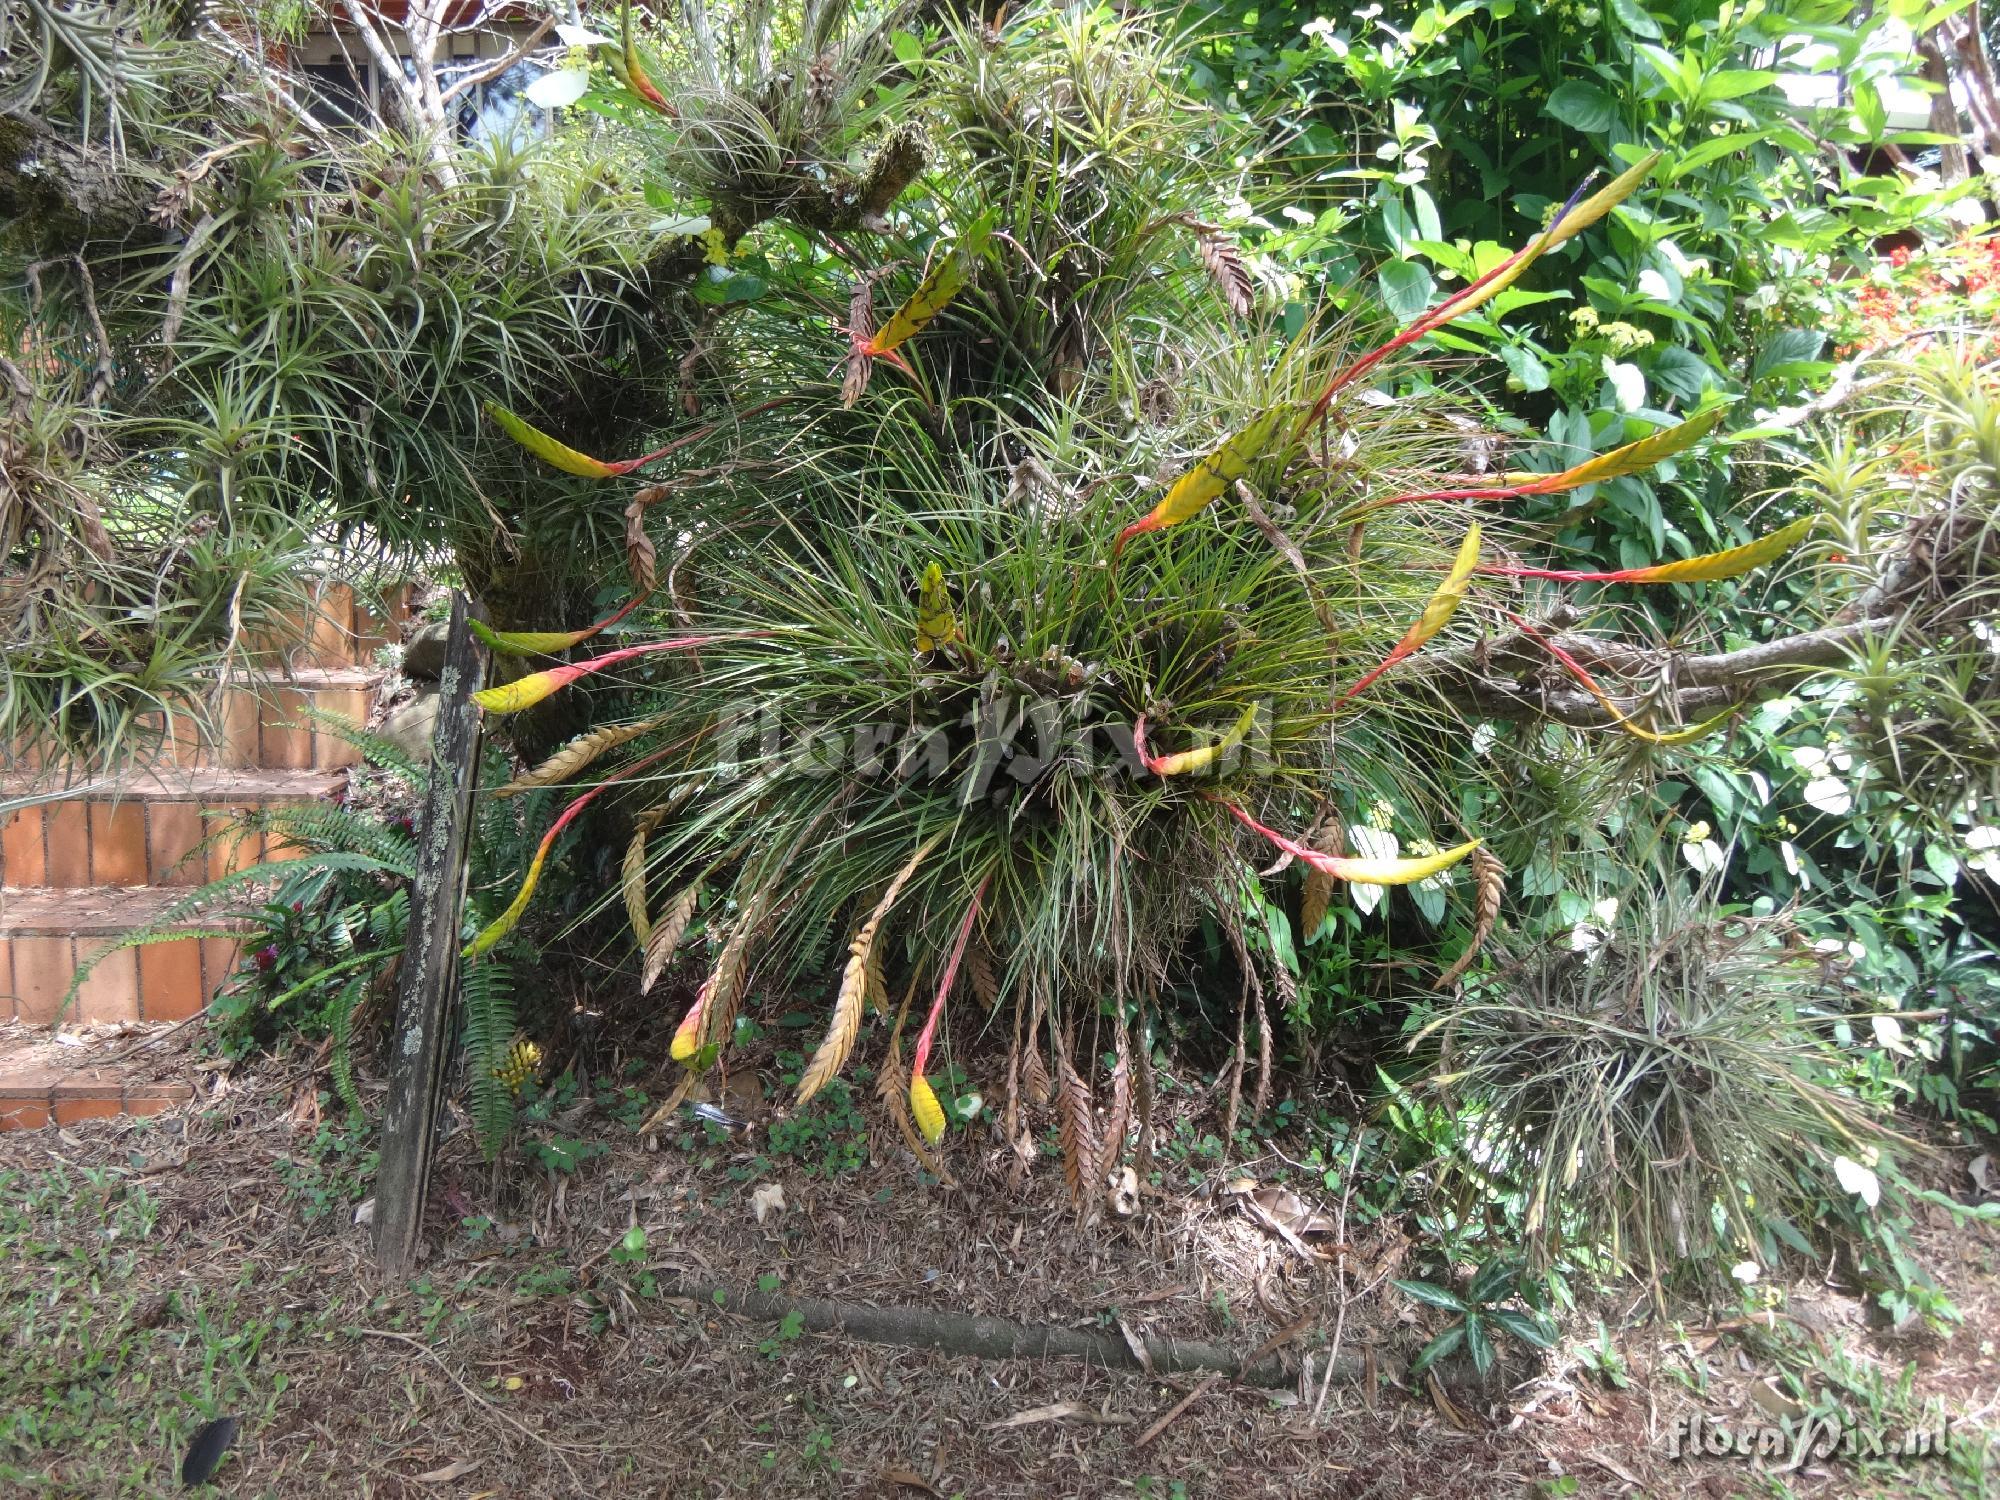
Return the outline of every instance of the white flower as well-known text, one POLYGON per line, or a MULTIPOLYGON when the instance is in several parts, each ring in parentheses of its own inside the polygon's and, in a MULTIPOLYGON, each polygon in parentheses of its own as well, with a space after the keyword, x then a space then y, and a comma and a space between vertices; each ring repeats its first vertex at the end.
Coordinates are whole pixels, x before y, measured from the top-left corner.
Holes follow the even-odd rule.
POLYGON ((1754 1284, 1760 1279, 1761 1269, 1755 1262, 1746 1260, 1738 1263, 1732 1267, 1730 1273, 1733 1278, 1746 1285, 1754 1284))
POLYGON ((2000 827, 1981 825, 1970 829, 1965 836, 1966 847, 1973 856, 1965 862, 1990 878, 2000 879, 2000 827))
POLYGON ((1875 1208, 1880 1202, 1880 1185, 1876 1172, 1845 1156, 1836 1156, 1833 1163, 1835 1175, 1843 1189, 1856 1195, 1869 1208, 1875 1208))

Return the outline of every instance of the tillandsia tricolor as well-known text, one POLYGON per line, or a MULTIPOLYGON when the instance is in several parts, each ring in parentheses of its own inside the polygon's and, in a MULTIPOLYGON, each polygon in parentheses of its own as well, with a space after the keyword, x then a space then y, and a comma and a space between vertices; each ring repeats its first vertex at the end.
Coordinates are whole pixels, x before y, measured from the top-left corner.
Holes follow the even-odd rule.
POLYGON ((1276 449, 1301 442, 1329 408, 1335 396, 1390 355, 1481 306, 1511 286, 1543 254, 1597 222, 1631 194, 1660 158, 1653 152, 1587 199, 1588 178, 1536 240, 1416 319, 1390 339, 1338 370, 1281 442, 1287 418, 1298 408, 1281 402, 1260 414, 1183 474, 1144 518, 1125 527, 1114 541, 1111 560, 1114 569, 1125 544, 1138 534, 1165 529, 1195 516, 1276 449))
POLYGON ((1448 576, 1433 593, 1418 619, 1378 665, 1356 682, 1338 701, 1344 703, 1352 699, 1392 667, 1424 646, 1447 624, 1466 594, 1480 555, 1481 529, 1475 524, 1470 527, 1448 576))
POLYGON ((1204 793, 1246 827, 1266 838, 1277 848, 1324 875, 1353 884, 1386 885, 1407 885, 1436 875, 1458 863, 1480 847, 1482 840, 1474 839, 1434 854, 1408 858, 1374 858, 1327 854, 1281 834, 1256 820, 1240 806, 1212 793, 1204 793))
MULTIPOLYGON (((512 713, 531 707, 572 682, 628 660, 661 652, 699 647, 725 638, 724 634, 703 634, 678 637, 616 650, 580 663, 565 664, 521 677, 512 682, 473 693, 473 701, 489 713, 512 713)), ((760 638, 773 632, 737 632, 728 634, 738 638, 760 638)))
POLYGON ((507 655, 552 654, 579 645, 624 620, 650 595, 650 591, 635 594, 615 612, 587 627, 573 631, 495 631, 481 621, 469 621, 473 633, 494 652, 507 655))
POLYGON ((1584 199, 1588 178, 1537 239, 1414 321, 1393 338, 1355 360, 1335 374, 1304 417, 1294 435, 1301 439, 1326 412, 1336 394, 1392 353, 1485 304, 1510 286, 1544 254, 1597 222, 1631 194, 1657 164, 1662 153, 1650 153, 1596 193, 1584 199))
POLYGON ((1559 581, 1647 584, 1711 582, 1731 579, 1777 560, 1803 541, 1817 523, 1817 516, 1806 516, 1751 542, 1712 553, 1644 567, 1602 571, 1525 568, 1500 565, 1482 565, 1477 571, 1486 575, 1559 581))
POLYGON ((1271 447, 1282 428, 1289 408, 1281 404, 1263 412, 1180 476, 1146 516, 1122 529, 1115 541, 1111 557, 1114 566, 1124 546, 1133 536, 1174 526, 1201 512, 1232 484, 1243 478, 1271 447))
POLYGON ((1717 407, 1566 470, 1553 474, 1508 473, 1501 476, 1497 484, 1432 490, 1401 495, 1359 508, 1364 511, 1404 504, 1432 501, 1501 501, 1556 493, 1640 472, 1687 450, 1716 427, 1725 408, 1717 407))
POLYGON ((1630 736, 1658 746, 1671 747, 1692 743, 1720 729, 1734 715, 1735 709, 1729 709, 1699 724, 1670 732, 1656 731, 1638 724, 1625 714, 1574 655, 1546 636, 1518 614, 1510 610, 1502 611, 1528 638, 1541 646, 1571 674, 1597 701, 1618 728, 1630 736))
MULTIPOLYGON (((605 461, 571 448, 491 400, 484 403, 485 412, 519 445, 557 469, 582 477, 599 479, 621 477, 717 432, 725 423, 712 422, 652 451, 632 459, 605 461)), ((735 414, 737 421, 755 415, 798 398, 787 394, 767 400, 735 414)))
POLYGON ((1140 715, 1133 725, 1133 742, 1135 752, 1151 774, 1165 778, 1204 769, 1218 761, 1241 743, 1255 724, 1259 707, 1254 703, 1243 711, 1236 723, 1217 741, 1210 745, 1163 756, 1152 756, 1146 743, 1146 715, 1140 715))
MULTIPOLYGON (((944 310, 970 280, 991 239, 998 214, 997 207, 981 215, 947 250, 939 254, 916 289, 876 331, 864 337, 857 331, 850 332, 852 356, 866 363, 879 359, 891 363, 915 380, 915 372, 901 353, 901 346, 928 326, 944 310)), ((846 404, 850 406, 858 399, 865 378, 848 391, 846 404)))
POLYGON ((940 563, 932 562, 926 568, 921 580, 914 647, 919 655, 927 655, 944 649, 962 640, 940 563))
POLYGON ((555 841, 569 824, 604 791, 657 763, 681 747, 670 746, 623 767, 569 803, 560 813, 542 838, 516 895, 507 908, 465 947, 464 958, 476 958, 493 948, 513 930, 526 910, 555 841))
POLYGON ((937 995, 915 1044, 911 1071, 910 1106, 921 1134, 928 1145, 935 1146, 942 1140, 945 1123, 942 1108, 925 1074, 934 1038, 980 910, 983 898, 991 879, 990 874, 981 880, 965 913, 942 975, 937 995))
POLYGON ((631 15, 631 0, 624 0, 621 9, 620 46, 614 57, 613 70, 624 84, 649 108, 668 118, 678 118, 679 112, 662 94, 642 65, 634 42, 631 15))

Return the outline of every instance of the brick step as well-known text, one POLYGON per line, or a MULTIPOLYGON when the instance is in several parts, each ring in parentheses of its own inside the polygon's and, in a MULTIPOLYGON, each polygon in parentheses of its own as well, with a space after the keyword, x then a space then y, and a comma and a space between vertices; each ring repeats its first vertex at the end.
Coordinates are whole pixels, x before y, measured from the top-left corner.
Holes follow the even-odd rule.
MULTIPOLYGON (((186 891, 172 888, 92 889, 0 890, 0 1019, 39 1025, 181 1020, 198 1012, 235 967, 243 944, 239 938, 185 936, 121 950, 104 960, 84 981, 73 1005, 63 1012, 60 1005, 79 967, 112 946, 119 937, 154 925, 186 891)), ((203 924, 193 919, 183 925, 199 929, 203 924)), ((208 928, 238 925, 210 922, 208 928)))
MULTIPOLYGON (((180 887, 196 886, 264 859, 286 857, 282 841, 252 828, 231 828, 234 818, 277 805, 323 800, 338 792, 346 779, 342 772, 209 769, 166 767, 95 781, 63 798, 0 813, 0 887, 16 888, 162 885, 180 887), (188 858, 207 839, 214 839, 198 858, 188 858)), ((34 794, 38 788, 26 778, 0 778, 0 801, 34 794)))
POLYGON ((358 600, 352 587, 343 583, 324 584, 310 608, 287 617, 247 637, 250 650, 268 654, 293 668, 374 669, 377 648, 401 641, 403 627, 410 618, 414 587, 405 583, 385 590, 386 615, 379 614, 358 600))
POLYGON ((123 1115, 151 1116, 187 1103, 195 1092, 187 1081, 185 1059, 174 1056, 172 1048, 150 1047, 142 1054, 134 1051, 133 1027, 91 1028, 67 1032, 59 1039, 49 1033, 18 1026, 0 1026, 0 1131, 31 1129, 123 1115))
MULTIPOLYGON (((212 731, 206 735, 188 715, 176 716, 165 758, 175 766, 205 769, 334 770, 360 763, 361 753, 338 734, 306 717, 307 710, 336 715, 364 727, 385 672, 346 667, 295 669, 285 676, 226 688, 212 731)), ((164 722, 158 714, 141 721, 141 728, 158 732, 164 722)))

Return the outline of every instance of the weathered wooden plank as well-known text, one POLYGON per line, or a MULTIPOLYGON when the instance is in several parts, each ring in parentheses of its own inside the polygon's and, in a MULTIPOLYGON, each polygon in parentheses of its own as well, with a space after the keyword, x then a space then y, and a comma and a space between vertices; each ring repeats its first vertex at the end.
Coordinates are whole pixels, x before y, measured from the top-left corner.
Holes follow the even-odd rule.
POLYGON ((415 1267, 456 994, 472 795, 477 779, 480 715, 470 696, 483 685, 486 653, 470 632, 464 595, 454 593, 442 671, 432 758, 424 802, 415 825, 417 860, 389 1059, 389 1095, 381 1135, 373 1225, 375 1258, 387 1270, 401 1275, 415 1267))

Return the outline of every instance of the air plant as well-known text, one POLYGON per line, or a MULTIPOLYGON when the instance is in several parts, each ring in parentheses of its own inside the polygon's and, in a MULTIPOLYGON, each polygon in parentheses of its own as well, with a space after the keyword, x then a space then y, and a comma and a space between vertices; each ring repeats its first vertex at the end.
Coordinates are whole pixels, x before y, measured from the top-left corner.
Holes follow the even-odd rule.
MULTIPOLYGON (((1328 851, 1282 830, 1301 808, 1389 800, 1429 821, 1454 819, 1450 759, 1413 748, 1453 726, 1452 713, 1400 667, 1469 616, 1493 612, 1504 577, 1570 575, 1483 562, 1483 524, 1461 518, 1466 502, 1556 491, 1683 453, 1714 427, 1708 413, 1563 475, 1507 477, 1506 496, 1420 483, 1432 445, 1425 411, 1345 398, 1391 356, 1498 294, 1560 242, 1613 210, 1643 184, 1650 160, 1566 206, 1526 248, 1387 339, 1354 354, 1331 334, 1307 335, 1270 368, 1243 343, 1207 282, 1177 280, 1135 257, 1097 293, 1117 317, 1090 328, 1084 345, 1117 346, 1143 309, 1216 338, 1182 363, 1181 417, 1140 435, 1142 454, 1194 449, 1139 521, 1107 473, 1101 415, 1136 371, 1114 359, 1094 379, 1026 381, 988 350, 1048 274, 1030 245, 971 270, 1052 159, 1030 140, 1025 168, 982 187, 982 134, 966 141, 975 193, 950 209, 968 229, 942 246, 894 315, 854 345, 858 359, 926 360, 932 392, 919 403, 851 381, 807 460, 716 514, 729 545, 704 544, 703 605, 673 639, 560 666, 481 696, 490 708, 513 708, 615 665, 667 674, 634 684, 648 724, 675 748, 642 761, 678 810, 647 818, 621 885, 649 983, 684 928, 695 888, 712 888, 717 959, 675 1036, 673 1056, 699 1069, 726 1047, 748 969, 797 985, 825 972, 831 940, 847 939, 828 1028, 801 1077, 801 1102, 835 1078, 859 1046, 869 1003, 887 1013, 887 973, 936 983, 903 1094, 884 1090, 909 1139, 936 1145, 946 1121, 925 1074, 961 961, 975 937, 1031 1020, 1017 1027, 1085 1116, 1091 1087, 1070 995, 1080 987, 1149 1003, 1199 913, 1234 923, 1232 891, 1275 851, 1325 881, 1395 887, 1435 879, 1476 854, 1475 929, 1491 932, 1505 874, 1471 829, 1434 852, 1387 858, 1328 851), (655 919, 647 887, 663 879, 678 893, 655 919), (1339 463, 1314 438, 1325 424, 1343 433, 1339 463), (1286 529, 1263 514, 1259 494, 1288 507, 1286 529), (1040 479, 1023 491, 1024 449, 1040 479)), ((1728 577, 1776 559, 1804 533, 1807 520, 1742 549, 1597 580, 1640 583, 1728 577)), ((1158 234, 1140 242, 1169 265, 1186 243, 1158 234)), ((1090 1151, 1099 1171, 1125 1150, 1123 1130, 1090 1151)), ((536 433, 522 441, 557 463, 566 449, 536 433)), ((1106 42, 1097 61, 1114 72, 1131 59, 1106 42)), ((580 774, 585 754, 564 751, 565 773, 580 774)), ((1086 1199, 1096 1172, 1070 1172, 1086 1199)))
POLYGON ((1823 983, 1817 967, 1791 953, 1781 919, 1717 921, 1685 890, 1671 885, 1628 893, 1611 930, 1585 940, 1511 945, 1497 984, 1446 1003, 1413 1044, 1438 1060, 1428 1087, 1458 1111, 1471 1144, 1443 1166, 1443 1185, 1469 1214, 1498 1191, 1520 1194, 1526 1251, 1539 1266, 1573 1243, 1607 1247, 1612 1258, 1659 1281, 1681 1265, 1764 1259, 1770 1222, 1810 1223, 1831 1186, 1833 1160, 1887 1144, 1890 1137, 1856 1100, 1823 1084, 1835 1011, 1818 1005, 1823 983))

